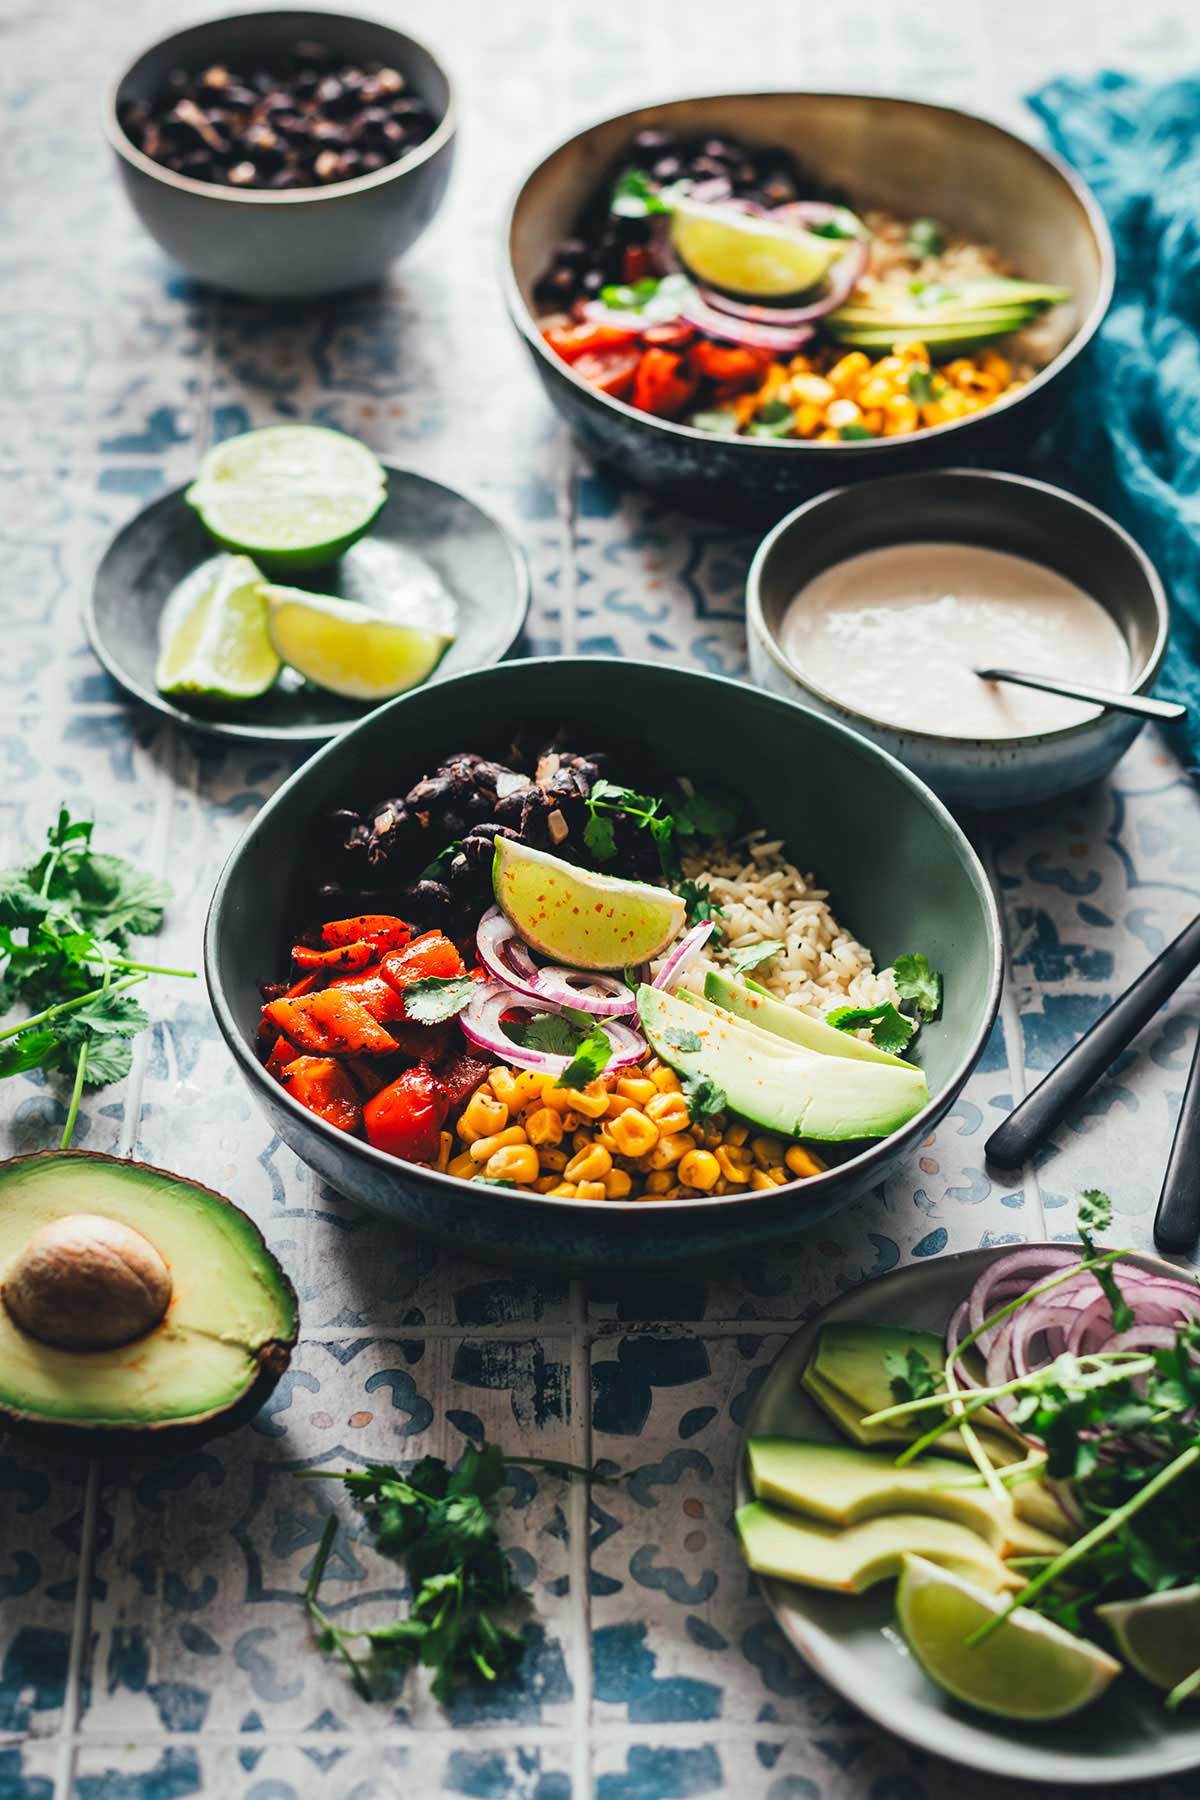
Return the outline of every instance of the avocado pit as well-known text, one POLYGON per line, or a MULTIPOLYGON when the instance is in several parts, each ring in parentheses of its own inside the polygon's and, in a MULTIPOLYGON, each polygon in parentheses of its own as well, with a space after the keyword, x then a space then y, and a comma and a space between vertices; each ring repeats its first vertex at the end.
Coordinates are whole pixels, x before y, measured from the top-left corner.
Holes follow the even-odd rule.
POLYGON ((83 1351, 108 1349, 144 1336, 163 1319, 172 1295, 172 1279, 164 1258, 146 1236, 113 1218, 80 1212, 52 1220, 37 1230, 14 1259, 3 1285, 3 1302, 13 1322, 25 1333, 54 1348, 83 1351))

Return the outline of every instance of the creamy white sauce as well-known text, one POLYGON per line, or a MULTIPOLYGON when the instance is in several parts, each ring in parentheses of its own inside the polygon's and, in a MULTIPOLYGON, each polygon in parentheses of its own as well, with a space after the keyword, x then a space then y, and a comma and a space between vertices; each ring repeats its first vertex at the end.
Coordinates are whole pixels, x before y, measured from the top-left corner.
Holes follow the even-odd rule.
POLYGON ((797 594, 785 613, 780 636, 782 650, 800 675, 843 705, 896 727, 944 736, 1001 739, 1081 724, 1097 717, 1100 708, 1009 684, 982 682, 973 672, 977 667, 1000 666, 1122 690, 1129 686, 1129 657, 1124 637, 1109 612, 1069 579, 1031 560, 984 547, 946 542, 915 542, 884 547, 855 555, 821 572, 797 594))

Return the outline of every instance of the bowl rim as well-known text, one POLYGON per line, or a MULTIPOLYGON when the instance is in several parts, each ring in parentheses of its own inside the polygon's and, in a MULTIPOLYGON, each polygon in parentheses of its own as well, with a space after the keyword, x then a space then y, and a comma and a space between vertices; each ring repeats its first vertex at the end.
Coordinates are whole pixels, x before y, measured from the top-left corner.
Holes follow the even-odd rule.
MULTIPOLYGON (((800 713, 811 725, 846 739, 870 760, 879 759, 943 827, 981 901, 990 956, 990 975, 981 1017, 968 1045, 939 1092, 904 1126, 820 1174, 786 1184, 757 1199, 785 1197, 802 1190, 820 1194, 887 1157, 908 1152, 943 1115, 981 1058, 999 1009, 1004 970, 1002 927, 996 898, 984 865, 965 831, 930 787, 888 751, 846 725, 796 701, 708 671, 670 666, 665 672, 715 691, 714 702, 725 689, 760 703, 800 713)), ((257 812, 229 853, 213 892, 206 917, 203 938, 203 967, 209 1000, 221 1034, 250 1085, 288 1109, 297 1121, 384 1174, 427 1180, 451 1196, 472 1185, 423 1164, 409 1164, 333 1126, 304 1107, 279 1084, 271 1080, 236 1023, 220 979, 218 941, 224 923, 222 915, 237 864, 251 838, 320 763, 336 755, 357 731, 377 727, 382 716, 402 708, 411 695, 401 695, 340 733, 294 771, 257 812)), ((535 679, 544 671, 562 672, 564 665, 587 670, 603 662, 661 674, 665 666, 644 660, 576 655, 521 658, 448 678, 443 686, 508 678, 514 673, 535 679)), ((680 1208, 730 1211, 755 1206, 755 1195, 735 1194, 686 1201, 655 1199, 604 1201, 604 1216, 680 1216, 680 1208)), ((515 1189, 505 1192, 505 1201, 536 1213, 551 1197, 515 1189)), ((567 1216, 597 1203, 566 1198, 553 1201, 567 1216)))
POLYGON ((556 144, 524 175, 504 212, 500 243, 501 283, 509 318, 536 358, 601 409, 690 443, 733 445, 749 453, 819 457, 829 453, 865 457, 894 453, 912 440, 924 444, 1008 413, 1037 395, 1083 351, 1095 335, 1110 306, 1115 286, 1115 251, 1107 220, 1094 194, 1075 169, 1052 150, 1023 137, 993 119, 967 109, 885 92, 815 89, 761 89, 703 95, 674 95, 595 120, 556 144), (533 313, 523 298, 513 265, 511 242, 517 211, 531 182, 554 157, 600 128, 685 102, 701 106, 741 100, 788 99, 803 103, 814 98, 885 102, 980 125, 1044 162, 1070 190, 1088 221, 1099 257, 1098 291, 1093 305, 1055 356, 1021 388, 982 411, 925 428, 910 439, 885 438, 831 443, 718 436, 640 410, 591 386, 545 344, 533 313))
MULTIPOLYGON (((190 485, 190 480, 154 497, 115 532, 106 545, 79 609, 90 649, 111 679, 134 699, 184 728, 206 736, 244 743, 272 743, 284 748, 325 743, 362 723, 380 707, 369 708, 342 723, 320 723, 272 726, 189 712, 156 689, 135 680, 112 652, 97 619, 97 593, 110 555, 147 513, 179 501, 190 485)), ((510 561, 515 587, 514 630, 495 662, 504 662, 526 629, 533 594, 529 560, 523 545, 506 523, 472 493, 455 488, 419 470, 380 458, 388 476, 415 479, 469 506, 493 528, 510 561)), ((437 667, 417 688, 438 681, 437 667)))
POLYGON ((299 6, 261 7, 196 19, 144 44, 111 79, 101 102, 101 129, 114 153, 136 171, 178 191, 213 201, 255 206, 290 206, 326 204, 383 186, 427 162, 453 140, 457 129, 457 102, 455 86, 441 58, 423 41, 376 14, 364 12, 334 12, 324 8, 299 6), (117 112, 118 92, 130 73, 147 55, 200 28, 226 26, 252 17, 268 17, 283 13, 337 23, 348 20, 380 28, 428 58, 447 87, 447 101, 442 117, 430 137, 384 169, 327 186, 282 190, 233 188, 196 180, 167 168, 138 149, 122 128, 117 112))
POLYGON ((1157 626, 1153 644, 1128 691, 1133 695, 1151 692, 1165 659, 1170 627, 1169 604, 1162 579, 1146 552, 1116 520, 1083 498, 1045 481, 1005 471, 955 466, 928 470, 914 470, 829 489, 798 505, 766 533, 753 555, 746 578, 747 626, 776 667, 805 695, 832 709, 838 718, 858 730, 887 731, 897 740, 950 751, 1017 751, 1062 744, 1095 731, 1109 717, 1103 710, 1098 718, 1018 736, 976 738, 899 725, 851 706, 799 672, 786 655, 766 621, 762 598, 762 582, 766 568, 784 536, 800 519, 849 492, 868 501, 872 491, 893 483, 949 478, 983 482, 1011 490, 1033 490, 1050 498, 1054 503, 1087 515, 1127 548, 1140 570, 1155 611, 1157 626))

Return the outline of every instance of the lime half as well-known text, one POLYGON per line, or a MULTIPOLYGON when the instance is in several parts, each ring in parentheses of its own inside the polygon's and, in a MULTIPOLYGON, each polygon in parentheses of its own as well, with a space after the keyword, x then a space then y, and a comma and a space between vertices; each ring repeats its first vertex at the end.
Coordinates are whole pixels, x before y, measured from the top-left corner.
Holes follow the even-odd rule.
POLYGON ((897 1591, 897 1619, 912 1652, 928 1677, 953 1697, 984 1712, 1013 1720, 1050 1721, 1075 1713, 1101 1695, 1121 1669, 1121 1664, 1101 1649, 1026 1608, 1016 1608, 1001 1627, 977 1645, 969 1646, 966 1639, 1005 1608, 1005 1601, 919 1556, 906 1556, 897 1591))
POLYGON ((290 587, 264 584, 261 591, 269 608, 269 636, 279 657, 316 685, 342 696, 363 700, 379 700, 392 697, 421 683, 429 676, 453 637, 443 632, 393 620, 358 602, 318 595, 290 587))
POLYGON ((374 455, 358 440, 341 433, 317 427, 281 426, 256 430, 224 441, 208 452, 186 496, 213 537, 227 549, 250 555, 271 574, 317 567, 338 558, 370 526, 386 496, 386 473, 374 455))
POLYGON ((273 685, 280 668, 280 659, 272 646, 268 632, 266 603, 261 592, 261 573, 246 556, 223 557, 215 578, 199 595, 161 645, 155 681, 161 693, 205 699, 241 701, 258 697, 273 685))
POLYGON ((685 924, 686 903, 668 889, 591 872, 514 840, 497 837, 493 871, 493 889, 498 906, 527 944, 555 960, 579 968, 613 970, 652 959, 663 951, 685 924))
POLYGON ((1104 1603, 1096 1608, 1097 1615, 1104 1620, 1121 1654, 1138 1673, 1155 1686, 1168 1691, 1182 1682, 1200 1666, 1200 1584, 1160 1592, 1133 1601, 1104 1603))
POLYGON ((696 280, 751 298, 780 299, 806 292, 820 282, 846 247, 842 240, 820 236, 798 228, 789 229, 718 203, 711 206, 681 198, 672 210, 671 235, 675 251, 696 280))

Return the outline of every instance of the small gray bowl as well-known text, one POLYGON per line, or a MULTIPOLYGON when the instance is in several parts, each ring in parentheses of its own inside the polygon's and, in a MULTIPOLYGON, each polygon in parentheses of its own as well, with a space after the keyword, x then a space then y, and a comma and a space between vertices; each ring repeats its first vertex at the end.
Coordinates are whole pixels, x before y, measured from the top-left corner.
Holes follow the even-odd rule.
POLYGON ((587 450, 628 477, 707 517, 772 519, 829 485, 955 462, 1010 463, 1022 456, 1055 405, 1107 310, 1113 289, 1114 259, 1110 233, 1093 195, 1065 162, 987 120, 952 108, 883 95, 809 92, 767 92, 674 100, 612 117, 566 140, 532 170, 516 196, 506 223, 501 258, 506 304, 551 401, 587 450), (750 144, 782 147, 820 184, 842 191, 859 207, 880 207, 908 217, 933 216, 994 247, 1026 276, 1071 287, 1073 302, 1059 313, 1052 357, 1018 393, 976 413, 902 437, 832 443, 721 437, 649 414, 593 388, 543 342, 533 287, 638 130, 666 128, 683 136, 728 135, 750 144))
POLYGON ((291 9, 226 16, 176 32, 144 50, 115 82, 104 104, 103 123, 125 190, 141 222, 160 247, 198 281, 251 298, 302 300, 350 289, 381 280, 392 262, 410 248, 433 218, 445 193, 454 153, 455 109, 450 80, 430 51, 414 39, 380 21, 337 12, 291 9), (237 189, 201 182, 175 173, 138 150, 121 127, 117 111, 126 101, 156 99, 171 68, 201 69, 214 62, 272 68, 300 38, 320 40, 349 61, 376 61, 400 69, 440 121, 430 137, 399 161, 378 172, 330 186, 280 191, 237 189))
POLYGON ((990 810, 1051 799, 1106 775, 1140 732, 1141 720, 1109 711, 1086 723, 1015 738, 975 739, 901 729, 845 705, 798 673, 780 646, 782 616, 796 593, 820 571, 855 554, 900 542, 951 541, 991 547, 1041 563, 1073 581, 1108 610, 1129 647, 1130 692, 1149 695, 1163 663, 1169 630, 1169 605, 1161 579, 1136 542, 1107 515, 1067 492, 1028 478, 986 471, 950 469, 887 478, 856 487, 831 490, 795 509, 767 534, 754 556, 747 581, 747 624, 751 678, 760 687, 802 702, 854 728, 887 750, 951 804, 990 810))

